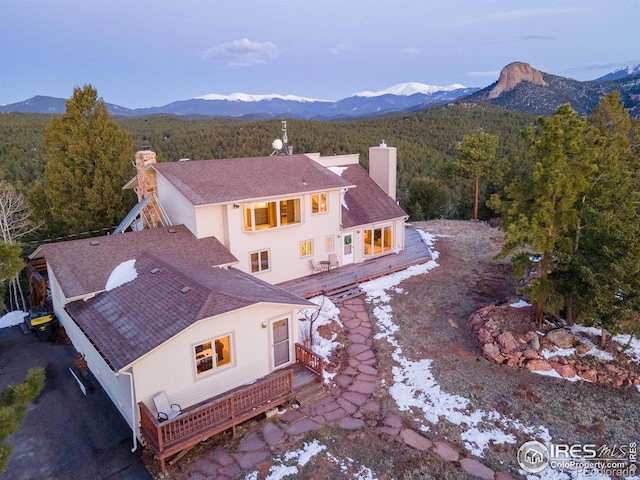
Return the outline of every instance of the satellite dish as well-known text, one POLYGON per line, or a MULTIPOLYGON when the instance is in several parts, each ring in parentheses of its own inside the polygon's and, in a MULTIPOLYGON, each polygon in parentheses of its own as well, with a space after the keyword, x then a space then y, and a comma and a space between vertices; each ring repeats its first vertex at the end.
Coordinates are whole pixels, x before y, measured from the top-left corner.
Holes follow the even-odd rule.
POLYGON ((280 150, 283 148, 283 144, 282 140, 278 139, 275 139, 272 144, 272 147, 276 150, 280 150))

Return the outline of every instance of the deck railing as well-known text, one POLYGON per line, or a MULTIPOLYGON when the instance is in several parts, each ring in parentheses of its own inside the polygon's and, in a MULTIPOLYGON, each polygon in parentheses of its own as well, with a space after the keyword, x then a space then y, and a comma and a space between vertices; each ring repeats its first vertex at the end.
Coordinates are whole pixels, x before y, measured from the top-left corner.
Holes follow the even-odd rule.
POLYGON ((162 472, 165 473, 165 460, 172 455, 188 448, 218 433, 231 428, 235 431, 236 425, 270 409, 281 403, 293 394, 293 370, 289 369, 275 374, 228 394, 190 408, 171 421, 158 421, 156 417, 143 402, 139 403, 141 433, 150 448, 160 459, 162 472))
POLYGON ((320 378, 321 383, 324 382, 324 376, 323 378, 324 368, 324 361, 322 357, 321 357, 310 349, 301 344, 297 343, 295 345, 295 354, 296 362, 300 362, 317 374, 320 378))

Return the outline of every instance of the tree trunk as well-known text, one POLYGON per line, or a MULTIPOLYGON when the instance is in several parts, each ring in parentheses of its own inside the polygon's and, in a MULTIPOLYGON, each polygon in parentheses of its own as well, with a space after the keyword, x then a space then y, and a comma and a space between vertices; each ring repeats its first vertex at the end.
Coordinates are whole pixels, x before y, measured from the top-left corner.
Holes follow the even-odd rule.
POLYGON ((479 193, 479 178, 477 175, 475 178, 475 185, 474 202, 474 206, 473 219, 476 220, 478 219, 478 213, 479 193))
POLYGON ((601 326, 601 334, 600 345, 600 349, 604 349, 606 347, 607 339, 607 333, 603 326, 602 328, 601 326))
POLYGON ((539 301, 535 306, 535 320, 538 328, 540 329, 542 326, 544 315, 544 305, 542 305, 539 301))

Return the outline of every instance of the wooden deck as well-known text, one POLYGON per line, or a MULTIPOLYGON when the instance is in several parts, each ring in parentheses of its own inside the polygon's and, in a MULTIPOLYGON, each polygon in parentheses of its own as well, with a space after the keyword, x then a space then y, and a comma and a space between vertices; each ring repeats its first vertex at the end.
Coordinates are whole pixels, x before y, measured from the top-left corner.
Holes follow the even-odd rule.
POLYGON ((272 373, 249 385, 244 385, 225 393, 184 409, 180 415, 171 420, 160 421, 143 401, 138 404, 140 412, 140 429, 144 441, 160 461, 162 473, 166 474, 166 460, 174 456, 170 463, 175 462, 198 443, 214 435, 229 429, 235 434, 237 425, 295 399, 297 390, 301 389, 313 382, 322 382, 324 367, 322 358, 300 344, 295 344, 296 362, 289 367, 272 373))
POLYGON ((309 298, 329 292, 351 284, 363 282, 401 270, 405 269, 412 265, 420 264, 431 260, 431 253, 418 232, 413 227, 405 227, 405 248, 402 252, 395 254, 393 253, 368 260, 362 263, 348 265, 332 269, 327 272, 316 273, 311 275, 278 284, 279 287, 305 298, 309 298))

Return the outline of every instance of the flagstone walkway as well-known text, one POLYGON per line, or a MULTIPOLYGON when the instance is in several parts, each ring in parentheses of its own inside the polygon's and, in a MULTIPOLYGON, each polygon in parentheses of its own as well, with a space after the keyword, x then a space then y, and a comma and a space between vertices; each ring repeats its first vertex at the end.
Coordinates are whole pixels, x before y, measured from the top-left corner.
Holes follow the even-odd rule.
MULTIPOLYGON (((374 393, 381 387, 373 347, 372 326, 361 297, 346 300, 340 307, 340 317, 350 344, 347 348, 348 366, 334 377, 335 385, 330 394, 300 408, 291 410, 280 416, 278 424, 270 421, 265 422, 261 429, 250 433, 241 440, 234 451, 219 448, 202 455, 185 466, 184 472, 189 480, 219 479, 224 480, 250 473, 261 462, 271 458, 271 447, 327 425, 337 426, 347 430, 367 428, 364 419, 372 416, 380 416, 381 406, 374 393)), ((391 436, 411 447, 449 462, 453 462, 470 475, 484 480, 510 480, 510 476, 503 472, 495 472, 475 458, 465 458, 454 445, 442 440, 432 441, 409 427, 406 419, 397 415, 388 415, 377 422, 379 431, 391 436)), ((171 467, 166 477, 171 479, 171 467)))

